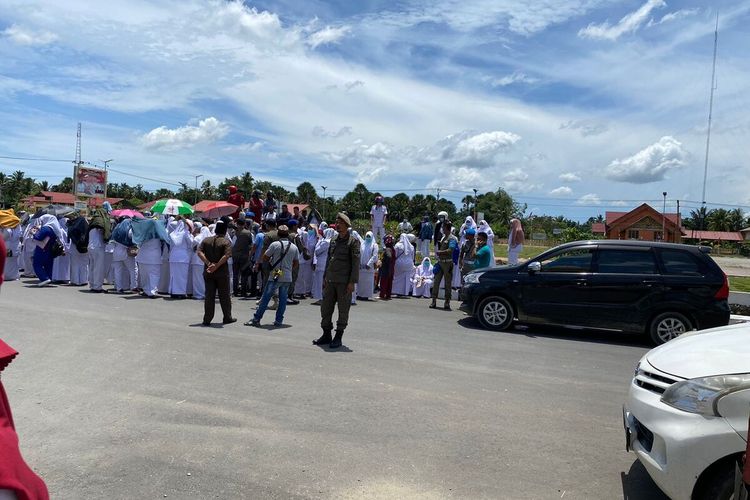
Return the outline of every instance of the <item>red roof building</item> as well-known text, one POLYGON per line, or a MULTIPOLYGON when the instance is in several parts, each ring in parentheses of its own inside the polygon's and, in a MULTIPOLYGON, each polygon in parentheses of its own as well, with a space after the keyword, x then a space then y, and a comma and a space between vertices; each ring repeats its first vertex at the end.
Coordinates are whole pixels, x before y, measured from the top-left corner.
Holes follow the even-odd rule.
MULTIPOLYGON (((656 241, 672 242, 677 243, 681 242, 683 232, 681 226, 680 215, 676 213, 663 214, 645 203, 629 212, 606 212, 603 235, 608 239, 656 241), (662 234, 663 228, 666 234, 662 234)), ((602 227, 601 223, 592 225, 592 231, 596 234, 595 229, 601 232, 602 227)))

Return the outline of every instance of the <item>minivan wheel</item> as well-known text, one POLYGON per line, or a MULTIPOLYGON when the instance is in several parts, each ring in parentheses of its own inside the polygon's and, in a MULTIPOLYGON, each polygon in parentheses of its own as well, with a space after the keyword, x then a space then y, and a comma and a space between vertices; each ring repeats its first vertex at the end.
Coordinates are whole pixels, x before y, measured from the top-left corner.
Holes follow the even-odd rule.
POLYGON ((649 331, 651 338, 656 345, 661 345, 693 329, 691 323, 683 314, 675 312, 667 312, 657 315, 651 322, 649 331))
POLYGON ((500 331, 508 328, 514 319, 514 312, 513 307, 508 300, 502 297, 492 296, 482 300, 477 310, 477 318, 482 326, 487 329, 500 331))

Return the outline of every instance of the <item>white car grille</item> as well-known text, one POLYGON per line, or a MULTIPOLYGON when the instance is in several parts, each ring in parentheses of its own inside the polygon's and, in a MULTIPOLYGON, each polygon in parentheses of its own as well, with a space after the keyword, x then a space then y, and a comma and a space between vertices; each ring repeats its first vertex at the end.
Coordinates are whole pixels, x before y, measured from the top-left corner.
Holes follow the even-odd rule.
POLYGON ((633 380, 633 383, 642 388, 649 391, 660 394, 663 394, 668 387, 682 379, 680 379, 651 370, 647 370, 639 368, 637 373, 633 380))

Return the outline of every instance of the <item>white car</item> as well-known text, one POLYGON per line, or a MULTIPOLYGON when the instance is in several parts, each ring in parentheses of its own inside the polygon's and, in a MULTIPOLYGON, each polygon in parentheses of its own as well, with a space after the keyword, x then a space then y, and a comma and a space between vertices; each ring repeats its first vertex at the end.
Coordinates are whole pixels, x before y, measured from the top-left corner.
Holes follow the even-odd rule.
POLYGON ((735 465, 746 449, 750 414, 750 323, 742 323, 685 334, 648 352, 637 365, 623 412, 627 450, 632 449, 657 485, 673 500, 706 499, 732 499, 735 465))

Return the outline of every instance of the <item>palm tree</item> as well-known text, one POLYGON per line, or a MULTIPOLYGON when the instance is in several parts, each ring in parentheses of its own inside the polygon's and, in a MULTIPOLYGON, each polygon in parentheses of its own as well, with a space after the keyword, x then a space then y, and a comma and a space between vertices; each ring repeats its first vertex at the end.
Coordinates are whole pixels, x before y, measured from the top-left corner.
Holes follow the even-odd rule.
POLYGON ((306 181, 300 184, 297 188, 297 197, 299 202, 315 206, 318 197, 316 191, 314 187, 311 183, 306 181))
POLYGON ((725 209, 719 208, 710 211, 707 216, 707 226, 709 230, 716 231, 730 231, 732 223, 730 219, 729 211, 725 209))

